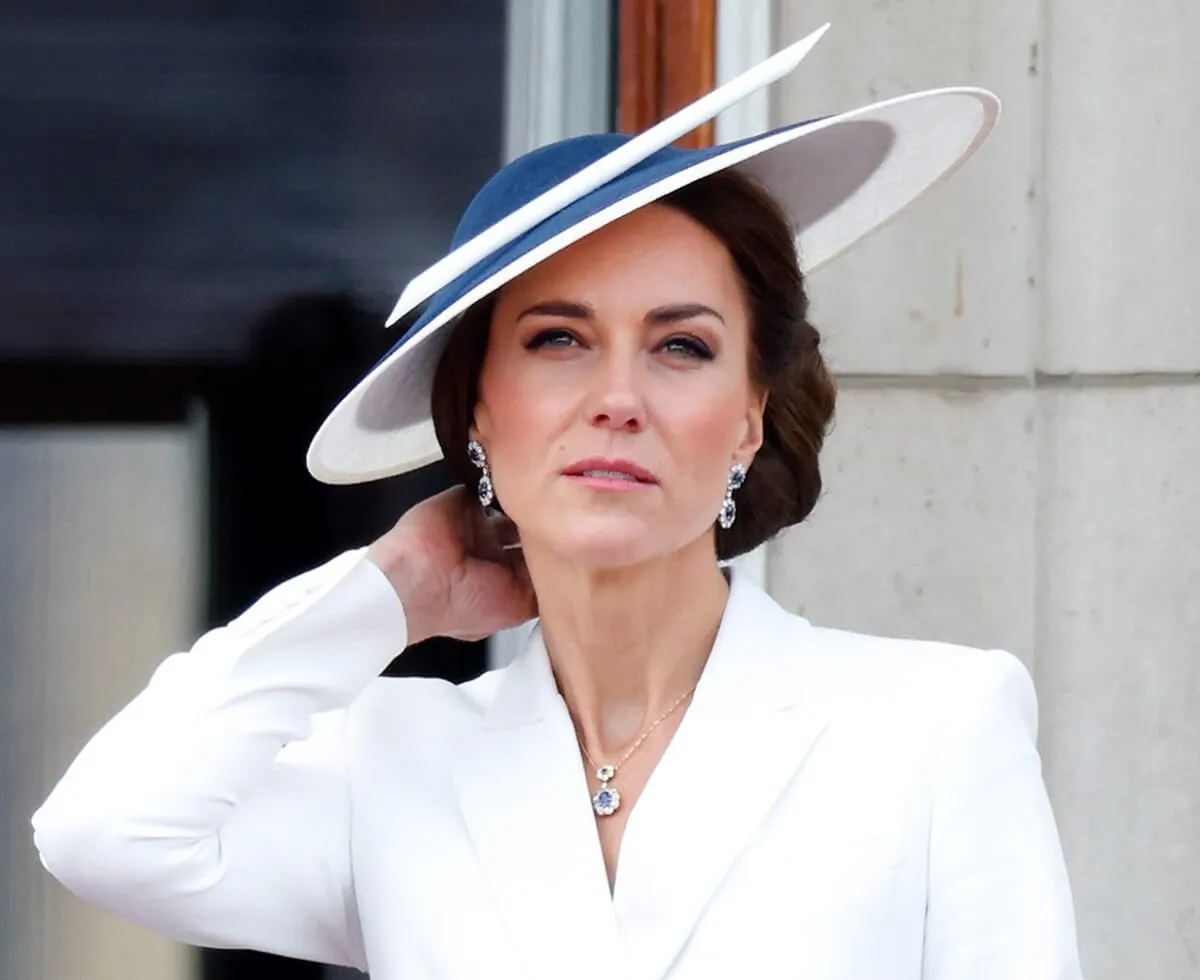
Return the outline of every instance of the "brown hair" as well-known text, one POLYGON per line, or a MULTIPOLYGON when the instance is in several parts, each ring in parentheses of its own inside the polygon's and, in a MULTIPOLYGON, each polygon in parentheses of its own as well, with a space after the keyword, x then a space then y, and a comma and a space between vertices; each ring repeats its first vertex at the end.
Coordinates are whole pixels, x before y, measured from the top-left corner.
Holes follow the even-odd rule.
MULTIPOLYGON (((789 224, 779 204, 754 180, 731 169, 702 179, 662 199, 661 203, 687 214, 722 241, 730 253, 743 283, 751 321, 750 369, 752 381, 767 393, 763 444, 748 471, 744 486, 736 493, 737 519, 729 530, 716 529, 717 555, 723 560, 748 552, 785 528, 800 522, 813 510, 822 488, 818 457, 835 405, 835 386, 819 349, 819 333, 807 320, 808 301, 789 224)), ((465 484, 472 487, 479 478, 466 453, 494 301, 488 298, 467 311, 456 326, 436 369, 432 393, 432 411, 437 437, 447 461, 465 484)))

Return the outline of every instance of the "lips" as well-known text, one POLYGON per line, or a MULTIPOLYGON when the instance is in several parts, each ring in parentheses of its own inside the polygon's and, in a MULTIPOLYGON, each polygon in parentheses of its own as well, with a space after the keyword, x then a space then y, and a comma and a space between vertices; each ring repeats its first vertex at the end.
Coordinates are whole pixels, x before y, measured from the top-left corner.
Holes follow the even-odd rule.
POLYGON ((591 469, 580 471, 578 475, 591 478, 610 479, 617 479, 632 482, 641 482, 631 475, 623 472, 611 470, 591 469))
POLYGON ((564 470, 564 475, 589 479, 608 480, 641 484, 657 484, 657 478, 651 472, 629 460, 598 458, 591 458, 578 461, 564 470))

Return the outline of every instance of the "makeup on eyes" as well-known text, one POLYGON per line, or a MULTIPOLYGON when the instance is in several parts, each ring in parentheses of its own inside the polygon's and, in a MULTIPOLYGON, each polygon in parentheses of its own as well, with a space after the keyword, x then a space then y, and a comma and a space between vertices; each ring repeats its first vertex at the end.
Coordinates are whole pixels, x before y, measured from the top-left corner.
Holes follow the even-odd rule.
MULTIPOLYGON (((657 344, 655 349, 707 361, 715 359, 715 353, 710 345, 698 337, 687 334, 673 334, 657 344)), ((559 327, 540 329, 522 345, 528 350, 535 350, 547 347, 567 348, 577 343, 583 343, 574 332, 567 328, 559 327)))

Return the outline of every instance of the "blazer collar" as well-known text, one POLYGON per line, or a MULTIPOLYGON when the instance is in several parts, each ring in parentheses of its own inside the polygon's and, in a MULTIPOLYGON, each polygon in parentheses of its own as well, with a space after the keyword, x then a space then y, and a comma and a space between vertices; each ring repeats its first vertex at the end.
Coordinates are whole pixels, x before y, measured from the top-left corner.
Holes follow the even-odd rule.
MULTIPOLYGON (((732 570, 730 593, 719 629, 689 712, 694 714, 696 701, 705 700, 712 710, 722 713, 759 710, 769 707, 785 707, 799 702, 803 693, 798 683, 804 659, 799 655, 810 630, 807 621, 787 613, 770 597, 742 573, 732 570)), ((539 627, 535 626, 523 652, 507 667, 482 720, 486 728, 510 728, 539 722, 558 714, 564 708, 539 627)))
POLYGON ((610 894, 573 726, 555 683, 540 631, 535 630, 523 655, 508 667, 480 724, 463 731, 450 754, 460 807, 483 870, 520 952, 523 976, 589 978, 616 975, 657 980, 669 970, 721 882, 827 725, 826 705, 809 654, 812 632, 806 621, 790 615, 747 579, 735 573, 718 635, 695 694, 667 750, 630 815, 623 838, 614 892, 610 894))

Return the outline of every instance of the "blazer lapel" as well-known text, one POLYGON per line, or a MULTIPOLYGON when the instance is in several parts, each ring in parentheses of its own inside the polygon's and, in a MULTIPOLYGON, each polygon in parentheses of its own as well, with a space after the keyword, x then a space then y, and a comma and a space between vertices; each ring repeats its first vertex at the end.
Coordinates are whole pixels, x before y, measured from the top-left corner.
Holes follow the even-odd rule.
MULTIPOLYGON (((556 686, 539 630, 524 654, 505 670, 495 696, 479 720, 453 735, 449 755, 457 797, 467 831, 520 959, 511 972, 523 978, 594 980, 616 976, 655 980, 667 974, 720 884, 828 725, 827 706, 805 652, 811 645, 808 623, 788 614, 750 582, 735 574, 729 602, 712 652, 687 713, 629 817, 619 856, 615 893, 610 895, 586 780, 569 714, 556 686)), ((496 977, 509 975, 498 961, 496 977)))
MULTIPOLYGON (((559 697, 540 635, 536 630, 527 651, 505 671, 494 699, 476 726, 458 733, 450 754, 456 792, 467 830, 521 961, 512 974, 523 978, 600 978, 620 969, 620 946, 608 883, 574 731, 564 701, 559 697)), ((498 963, 497 976, 509 975, 498 963)))
POLYGON ((613 897, 631 976, 652 980, 666 975, 718 887, 827 726, 827 706, 817 684, 818 671, 806 670, 805 655, 810 629, 805 621, 788 614, 747 580, 735 575, 728 606, 708 663, 688 712, 631 814, 624 835, 613 897))

